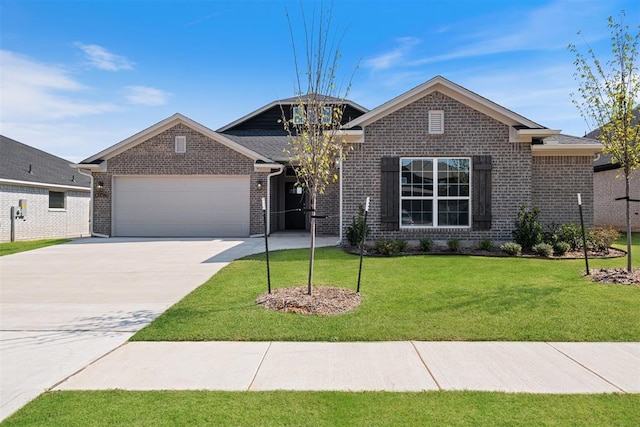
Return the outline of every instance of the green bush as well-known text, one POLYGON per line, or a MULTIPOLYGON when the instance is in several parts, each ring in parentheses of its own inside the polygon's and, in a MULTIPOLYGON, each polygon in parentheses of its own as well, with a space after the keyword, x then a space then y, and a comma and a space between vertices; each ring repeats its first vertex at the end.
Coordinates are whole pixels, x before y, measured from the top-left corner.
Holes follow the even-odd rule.
POLYGON ((383 239, 379 239, 375 241, 374 248, 374 252, 378 254, 387 256, 391 255, 395 253, 397 248, 395 242, 392 240, 383 239))
POLYGON ((487 238, 482 238, 479 243, 478 248, 483 251, 489 251, 493 250, 494 246, 493 242, 491 239, 487 238))
POLYGON ((459 252, 461 248, 460 239, 454 238, 447 240, 447 245, 449 250, 452 252, 459 252))
POLYGON ((362 241, 364 236, 366 238, 369 234, 370 230, 368 225, 364 221, 364 209, 362 205, 359 205, 358 212, 357 216, 354 216, 352 220, 352 224, 346 228, 346 236, 348 241, 351 246, 359 246, 362 241))
POLYGON ((419 247, 422 252, 429 252, 433 250, 434 244, 433 240, 432 239, 428 237, 424 237, 419 240, 419 247))
POLYGON ((501 251, 511 256, 517 256, 521 254, 522 248, 520 244, 513 242, 509 242, 502 244, 500 247, 501 251))
POLYGON ((561 240, 569 244, 572 251, 582 249, 583 245, 581 228, 577 224, 571 223, 566 223, 561 226, 561 240))
POLYGON ((569 250, 570 248, 570 244, 566 242, 562 241, 557 241, 553 246, 554 253, 558 256, 562 256, 566 254, 569 250))
POLYGON ((408 248, 408 243, 407 241, 402 239, 399 239, 394 242, 395 250, 396 252, 401 253, 406 252, 408 248))
POLYGON ((535 245, 534 245, 532 249, 533 253, 540 256, 546 257, 550 257, 553 253, 553 246, 547 243, 539 243, 535 245))
POLYGON ((609 249, 615 240, 620 237, 620 233, 614 229, 608 228, 594 227, 589 231, 588 242, 593 249, 593 250, 601 252, 608 253, 609 249))
POLYGON ((531 211, 527 211, 526 205, 522 204, 515 224, 516 228, 513 233, 515 242, 521 245, 522 249, 529 251, 536 245, 543 242, 543 226, 539 220, 540 208, 534 206, 531 211))

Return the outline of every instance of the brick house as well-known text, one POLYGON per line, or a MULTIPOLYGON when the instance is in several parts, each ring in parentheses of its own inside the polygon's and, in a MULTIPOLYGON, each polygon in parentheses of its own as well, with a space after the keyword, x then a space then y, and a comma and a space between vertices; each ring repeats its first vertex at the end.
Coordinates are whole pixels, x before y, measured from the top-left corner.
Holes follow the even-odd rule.
POLYGON ((90 178, 79 173, 70 166, 71 162, 42 151, 4 136, 0 136, 0 228, 0 242, 79 237, 89 236, 90 178))
MULTIPOLYGON (((352 150, 339 168, 340 180, 318 201, 319 214, 328 217, 319 223, 319 233, 341 235, 367 196, 371 198, 370 223, 373 239, 381 237, 415 239, 428 235, 435 239, 459 238, 467 242, 486 237, 499 241, 509 240, 520 204, 541 206, 543 222, 577 222, 576 193, 582 193, 587 223, 593 222, 593 157, 602 147, 595 141, 562 135, 533 122, 439 76, 370 111, 347 100, 342 125, 352 150)), ((263 232, 261 198, 267 199, 268 231, 308 229, 308 213, 303 212, 307 196, 294 185, 295 177, 283 150, 288 139, 280 121, 283 112, 291 119, 297 98, 273 102, 215 131, 177 114, 83 161, 76 167, 91 170, 94 178, 94 233, 117 236, 248 236, 263 232)))

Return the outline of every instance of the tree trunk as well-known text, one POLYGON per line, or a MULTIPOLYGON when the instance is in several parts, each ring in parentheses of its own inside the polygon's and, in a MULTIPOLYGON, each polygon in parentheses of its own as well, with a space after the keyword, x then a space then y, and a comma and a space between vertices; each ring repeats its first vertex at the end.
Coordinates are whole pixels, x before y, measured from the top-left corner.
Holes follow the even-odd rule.
POLYGON ((315 248, 316 224, 316 203, 317 199, 316 190, 314 186, 311 190, 310 199, 311 204, 310 233, 311 237, 310 250, 309 268, 308 281, 308 295, 312 295, 313 277, 314 266, 315 248))
POLYGON ((630 191, 630 178, 628 168, 625 168, 625 185, 626 193, 625 191, 626 203, 626 226, 627 248, 627 271, 630 272, 632 271, 632 255, 631 248, 632 238, 630 208, 631 208, 630 191))

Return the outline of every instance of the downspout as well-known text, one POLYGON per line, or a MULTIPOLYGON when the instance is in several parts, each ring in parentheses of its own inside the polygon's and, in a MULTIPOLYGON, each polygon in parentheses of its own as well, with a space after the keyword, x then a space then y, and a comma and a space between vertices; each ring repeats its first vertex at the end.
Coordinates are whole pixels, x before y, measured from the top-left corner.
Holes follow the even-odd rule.
POLYGON ((284 165, 278 165, 278 170, 267 175, 267 207, 266 205, 267 211, 267 235, 270 235, 271 231, 270 224, 271 218, 270 214, 271 204, 270 198, 271 200, 271 178, 275 176, 279 175, 284 171, 285 167, 284 165))
POLYGON ((77 168, 78 173, 85 176, 89 177, 90 181, 90 213, 89 211, 90 216, 89 220, 90 224, 90 232, 91 236, 105 238, 109 238, 109 236, 107 235, 96 233, 94 231, 94 179, 92 173, 83 172, 83 169, 77 168))
POLYGON ((336 242, 336 246, 341 246, 343 238, 343 149, 341 146, 340 150, 339 173, 339 232, 338 241, 336 242))

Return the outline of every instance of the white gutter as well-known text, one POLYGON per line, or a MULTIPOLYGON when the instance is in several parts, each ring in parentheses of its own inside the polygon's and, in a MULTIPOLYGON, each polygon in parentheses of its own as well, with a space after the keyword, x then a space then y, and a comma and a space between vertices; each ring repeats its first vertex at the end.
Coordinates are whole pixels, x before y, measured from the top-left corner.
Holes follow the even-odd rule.
POLYGON ((90 191, 87 187, 49 183, 29 181, 18 180, 6 179, 0 179, 0 183, 11 185, 23 186, 36 187, 44 187, 52 189, 70 190, 81 191, 90 191))
POLYGON ((336 242, 336 246, 341 246, 343 237, 343 193, 343 149, 341 145, 340 151, 339 172, 339 232, 338 241, 336 242))
POLYGON ((89 217, 90 225, 90 232, 91 236, 99 237, 104 238, 108 238, 110 236, 94 232, 94 179, 92 174, 84 172, 80 169, 81 165, 71 165, 76 168, 79 173, 90 178, 90 213, 89 211, 90 219, 89 217))
POLYGON ((270 228, 270 203, 271 193, 270 189, 271 185, 271 178, 280 174, 285 170, 285 166, 281 164, 277 165, 278 170, 267 175, 267 207, 266 205, 267 211, 267 235, 269 235, 271 231, 270 228))

